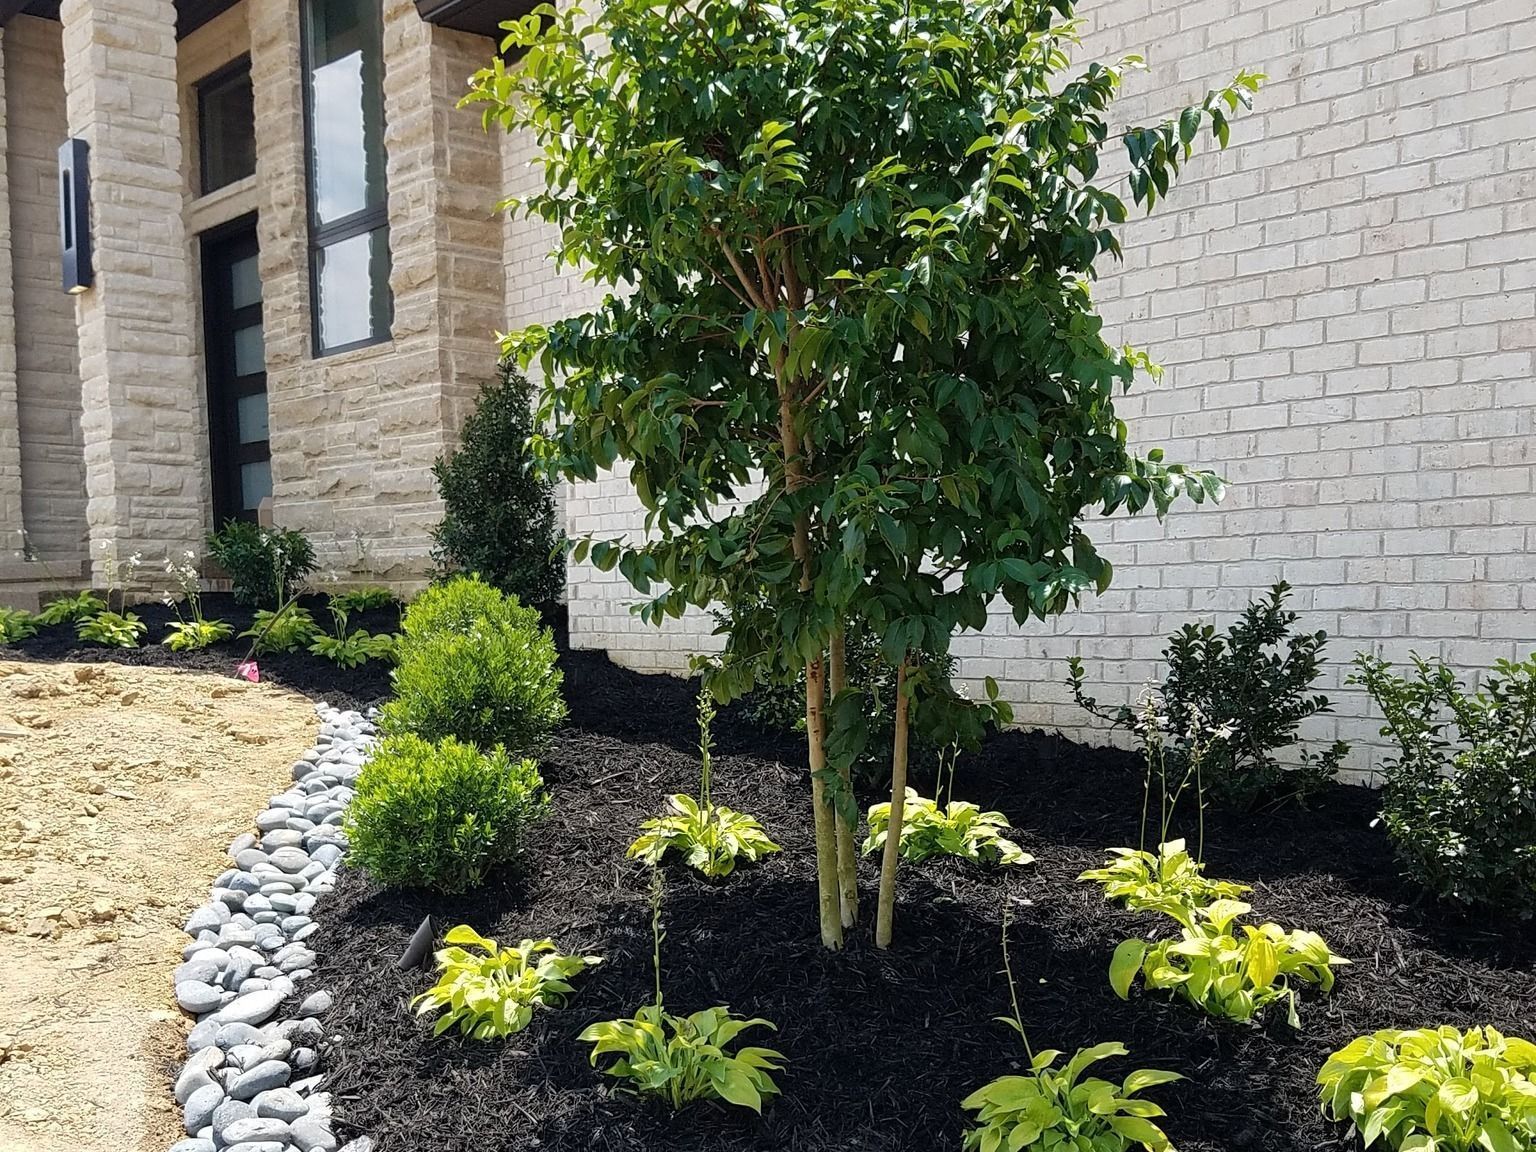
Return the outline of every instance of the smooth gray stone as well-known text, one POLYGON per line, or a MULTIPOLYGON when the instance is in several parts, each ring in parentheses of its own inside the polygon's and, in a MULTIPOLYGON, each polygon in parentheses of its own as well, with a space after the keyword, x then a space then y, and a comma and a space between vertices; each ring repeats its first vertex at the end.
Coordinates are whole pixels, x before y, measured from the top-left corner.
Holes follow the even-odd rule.
POLYGON ((226 1099, 214 1112, 212 1123, 215 1143, 226 1143, 223 1138, 228 1126, 240 1120, 256 1116, 254 1106, 248 1102, 226 1099))
POLYGON ((312 858, 329 868, 333 868, 342 859, 342 853, 340 848, 332 844, 322 844, 315 848, 311 853, 312 858))
POLYGON ((278 966, 282 972, 291 976, 296 972, 312 970, 317 958, 314 953, 307 950, 291 954, 280 962, 278 966))
POLYGON ((225 905, 236 912, 242 909, 247 894, 233 889, 222 887, 214 887, 211 893, 212 899, 225 905))
POLYGON ((365 1135, 356 1138, 342 1147, 338 1152, 372 1152, 373 1146, 371 1138, 365 1135))
POLYGON ((195 1090, 188 1098, 184 1106, 184 1128, 188 1135, 196 1135, 201 1129, 210 1124, 215 1109, 226 1098, 222 1087, 214 1083, 209 1083, 195 1090))
POLYGON ((227 853, 231 860, 235 859, 239 853, 255 845, 257 841, 257 835, 248 831, 236 837, 229 846, 227 853))
POLYGON ((275 926, 280 923, 282 917, 281 914, 273 910, 267 909, 255 913, 254 918, 258 925, 266 924, 275 926))
POLYGON ((306 892, 296 895, 295 906, 297 914, 304 915, 308 915, 312 910, 317 902, 315 896, 311 893, 306 892))
POLYGON ((259 892, 260 885, 258 880, 257 890, 248 896, 245 903, 245 911, 249 914, 259 923, 261 922, 259 918, 261 913, 271 910, 270 899, 259 892))
POLYGON ((254 873, 258 867, 268 863, 268 854, 256 846, 242 850, 236 857, 235 862, 242 871, 254 873))
POLYGON ((216 901, 199 907, 190 915, 183 929, 190 936, 198 937, 203 931, 215 931, 230 919, 231 913, 227 906, 216 901))
POLYGON ((272 909, 288 915, 298 914, 297 909, 299 897, 296 893, 279 893, 270 897, 272 909))
POLYGON ((328 991, 320 990, 308 995, 300 1005, 299 1012, 300 1017, 317 1017, 330 1010, 334 1002, 333 994, 328 991))
POLYGON ((312 760, 305 760, 297 761, 293 766, 291 772, 291 778, 297 781, 308 775, 312 774, 315 770, 315 765, 312 760))
POLYGON ((292 1050, 293 1044, 286 1038, 280 1036, 267 1038, 259 1054, 258 1063, 276 1060, 286 1062, 292 1050))
POLYGON ((216 1047, 209 1047, 192 1054, 184 1064, 176 1080, 172 1094, 179 1105, 185 1105, 195 1091, 214 1082, 213 1072, 224 1064, 224 1053, 216 1047))
POLYGON ((294 1048, 289 1058, 289 1062, 296 1070, 305 1071, 313 1067, 317 1062, 318 1054, 313 1048, 305 1047, 294 1048))
POLYGON ((291 938, 295 942, 301 942, 310 938, 318 931, 320 926, 316 923, 312 922, 294 931, 291 938))
POLYGON ((298 848, 302 843, 302 832, 296 831, 286 827, 281 827, 266 832, 261 841, 261 847, 269 853, 285 847, 298 848))
POLYGON ((185 1010, 199 1015, 216 1010, 220 1007, 222 1000, 221 990, 201 980, 187 979, 175 985, 175 996, 178 1004, 185 1010))
POLYGON ((259 1095, 253 1101, 258 1117, 274 1118, 289 1124, 308 1113, 310 1109, 309 1103, 291 1088, 284 1087, 270 1090, 259 1095))
POLYGON ((269 990, 254 992, 248 996, 242 996, 220 1009, 218 1016, 221 1023, 244 1023, 254 1025, 262 1023, 271 1017, 283 1000, 282 994, 269 990))
POLYGON ((236 991, 242 996, 247 994, 270 989, 271 985, 269 981, 261 978, 251 977, 238 984, 236 991))
POLYGON ((195 1053, 216 1044, 216 1039, 221 1025, 210 1017, 201 1021, 191 1029, 186 1040, 189 1053, 195 1053))
POLYGON ((312 922, 310 916, 296 913, 284 918, 279 925, 280 929, 290 938, 299 930, 312 922))
POLYGON ((260 1045, 266 1043, 266 1036, 261 1030, 247 1023, 229 1023, 219 1025, 214 1043, 221 1049, 227 1051, 241 1045, 250 1044, 260 1045))
POLYGON ((261 894, 270 897, 285 894, 292 894, 297 891, 296 886, 290 881, 273 881, 263 882, 261 894))
POLYGON ((287 1039, 296 1045, 304 1044, 313 1045, 323 1037, 324 1029, 319 1020, 314 1018, 283 1021, 276 1028, 277 1035, 287 1039))
POLYGON ((271 862, 285 873, 292 874, 298 874, 311 863, 309 855, 302 848, 292 847, 277 848, 270 854, 271 862))
POLYGON ((248 946, 255 943, 255 934, 253 929, 238 924, 228 923, 220 927, 219 938, 224 945, 243 945, 248 946))
POLYGON ((242 892, 248 896, 258 893, 260 886, 260 879, 253 873, 239 870, 228 880, 224 886, 236 891, 242 892))
POLYGON ((262 1141, 276 1141, 280 1144, 287 1141, 289 1134, 289 1126, 285 1120, 257 1115, 236 1121, 225 1128, 223 1137, 227 1144, 236 1146, 242 1143, 262 1141))
POLYGON ((211 960, 199 957, 182 963, 173 971, 173 984, 180 984, 186 981, 199 981, 204 984, 211 984, 220 977, 220 965, 211 960))
POLYGON ((288 1147, 284 1141, 243 1141, 237 1144, 231 1144, 226 1146, 225 1152, 288 1152, 288 1147))
POLYGON ((287 1085, 292 1075, 292 1070, 285 1062, 277 1060, 263 1062, 244 1072, 236 1078, 230 1088, 229 1095, 235 1099, 250 1100, 262 1092, 287 1085))
POLYGON ((255 820, 256 826, 263 834, 282 827, 291 810, 285 807, 279 808, 270 808, 258 814, 255 820))
POLYGON ((294 1142, 295 1146, 308 1152, 313 1152, 317 1149, 323 1152, 335 1152, 338 1144, 327 1119, 311 1115, 298 1118, 290 1124, 290 1139, 294 1142))
POLYGON ((285 823, 285 828, 291 831, 298 832, 301 836, 315 827, 317 823, 305 817, 291 816, 285 823))
POLYGON ((215 1146, 212 1141, 200 1138, 189 1138, 178 1141, 169 1148, 168 1152, 215 1152, 215 1146))

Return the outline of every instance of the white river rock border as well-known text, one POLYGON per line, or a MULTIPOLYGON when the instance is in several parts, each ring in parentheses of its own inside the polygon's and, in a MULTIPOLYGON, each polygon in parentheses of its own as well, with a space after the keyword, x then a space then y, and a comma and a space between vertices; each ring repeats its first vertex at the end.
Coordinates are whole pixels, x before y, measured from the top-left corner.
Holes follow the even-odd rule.
MULTIPOLYGON (((373 723, 361 713, 336 709, 322 702, 315 706, 321 725, 314 747, 292 766, 292 784, 255 818, 256 831, 243 834, 228 847, 233 866, 217 877, 208 902, 195 909, 184 927, 191 940, 173 977, 177 1004, 198 1019, 187 1039, 189 1054, 173 1085, 188 1137, 172 1145, 169 1152, 337 1152, 328 1093, 320 1090, 319 1049, 331 993, 315 990, 291 1006, 299 987, 311 976, 316 957, 306 943, 319 928, 312 914, 319 898, 331 891, 347 842, 340 823, 354 783, 377 737, 373 723)), ((347 1143, 339 1152, 372 1152, 366 1135, 347 1143)))

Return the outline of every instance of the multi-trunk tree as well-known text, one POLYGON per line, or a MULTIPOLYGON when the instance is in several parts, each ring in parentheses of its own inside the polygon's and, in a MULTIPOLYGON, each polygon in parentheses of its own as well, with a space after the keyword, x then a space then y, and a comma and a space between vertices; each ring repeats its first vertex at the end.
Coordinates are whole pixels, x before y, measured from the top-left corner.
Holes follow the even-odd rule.
POLYGON ((945 652, 956 629, 981 628, 999 599, 1020 620, 1063 612, 1082 589, 1107 587, 1112 571, 1080 526, 1083 516, 1219 496, 1216 477, 1131 451, 1112 400, 1150 360, 1104 341, 1088 287, 1097 259, 1119 254, 1115 233, 1128 211, 1099 166, 1106 148, 1124 146, 1130 200, 1152 207, 1203 130, 1225 145, 1229 113, 1246 103, 1261 78, 1248 72, 1167 123, 1111 134, 1106 113, 1133 59, 1069 70, 1074 0, 698 0, 694 3, 610 0, 597 13, 544 7, 512 29, 508 43, 526 50, 516 65, 498 61, 473 79, 469 102, 484 102, 487 122, 532 133, 544 188, 509 206, 556 226, 558 257, 607 291, 587 313, 509 335, 507 349, 543 370, 544 459, 567 478, 591 479, 622 461, 646 513, 644 538, 577 542, 577 555, 620 570, 645 598, 641 614, 656 623, 693 605, 733 605, 718 691, 729 696, 759 677, 804 675, 822 941, 837 948, 856 908, 851 846, 840 856, 837 812, 852 807, 834 750, 858 744, 861 710, 837 684, 840 637, 850 619, 873 626, 899 676, 891 844, 882 878, 877 942, 890 939, 909 706, 925 708, 919 652, 945 652))

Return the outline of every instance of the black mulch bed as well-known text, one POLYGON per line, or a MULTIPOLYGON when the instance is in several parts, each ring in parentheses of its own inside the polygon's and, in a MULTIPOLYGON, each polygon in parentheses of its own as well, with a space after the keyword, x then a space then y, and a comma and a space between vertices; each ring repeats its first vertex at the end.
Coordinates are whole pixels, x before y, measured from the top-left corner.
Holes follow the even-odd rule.
MULTIPOLYGON (((1352 960, 1331 997, 1305 996, 1299 1035, 1274 1010, 1262 1028, 1217 1022, 1162 996, 1114 997, 1105 974, 1114 945, 1160 919, 1114 910, 1075 876, 1111 846, 1134 842, 1141 793, 1136 760, 1040 734, 1005 733, 961 763, 960 793, 1011 814, 1037 866, 1002 874, 943 862, 903 868, 896 947, 882 954, 861 927, 842 955, 826 954, 817 943, 807 789, 798 746, 725 716, 718 734, 716 798, 758 816, 786 851, 718 886, 669 867, 663 978, 669 1007, 682 1013, 720 1002, 779 1023, 775 1045, 790 1059, 764 1117, 705 1103, 678 1117, 614 1093, 574 1037, 590 1021, 630 1014, 652 995, 647 870, 622 858, 630 837, 666 794, 695 786, 693 698, 686 682, 623 672, 592 653, 565 657, 572 720, 543 762, 554 803, 522 873, 460 900, 382 891, 357 874, 344 873, 318 934, 319 984, 337 993, 328 1061, 338 1117, 345 1129, 372 1133, 381 1152, 421 1149, 832 1152, 958 1149, 964 1121, 957 1102, 974 1087, 1020 1066, 1018 1041, 992 1018, 1008 1009, 997 944, 1004 900, 1013 901, 1012 949, 1026 1022, 1036 1046, 1068 1049, 1112 1039, 1128 1044, 1133 1057, 1107 1066, 1117 1077, 1136 1065, 1177 1070, 1189 1079, 1151 1093, 1171 1114, 1165 1129, 1184 1152, 1312 1152, 1353 1146, 1319 1116, 1311 1080, 1328 1052, 1377 1027, 1484 1023, 1529 1035, 1536 1020, 1536 929, 1463 920, 1419 904, 1399 883, 1368 791, 1338 786, 1309 810, 1208 820, 1210 873, 1251 883, 1257 915, 1318 931, 1352 960), (392 964, 425 913, 442 929, 462 921, 503 940, 551 935, 564 949, 605 955, 566 1010, 539 1014, 530 1029, 504 1043, 434 1039, 405 1003, 432 982, 426 972, 398 973, 392 964)), ((874 906, 874 860, 861 869, 866 912, 874 906)))
MULTIPOLYGON (((132 604, 130 608, 149 628, 144 643, 136 649, 109 648, 80 641, 72 624, 41 628, 35 636, 0 649, 0 657, 55 661, 106 662, 230 674, 247 655, 252 641, 237 636, 252 625, 253 610, 236 603, 232 595, 213 592, 202 597, 204 618, 223 621, 233 626, 237 637, 199 651, 173 652, 162 643, 177 615, 163 603, 132 604)), ((343 669, 323 658, 303 651, 289 654, 267 654, 256 658, 262 679, 324 700, 338 708, 363 708, 384 698, 390 690, 390 666, 376 660, 354 669, 343 669)), ((375 633, 395 632, 399 626, 399 608, 393 605, 351 616, 348 627, 375 633)), ((329 629, 332 622, 323 595, 300 598, 318 626, 329 629)))

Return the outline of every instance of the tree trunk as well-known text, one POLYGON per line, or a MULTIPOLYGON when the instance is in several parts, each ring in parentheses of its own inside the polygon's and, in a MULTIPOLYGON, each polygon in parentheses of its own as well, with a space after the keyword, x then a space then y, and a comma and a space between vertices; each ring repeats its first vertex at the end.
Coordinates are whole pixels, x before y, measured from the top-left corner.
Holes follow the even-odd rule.
POLYGON ((899 864, 901 835, 903 824, 908 755, 908 703, 906 691, 907 662, 905 654, 897 670, 894 723, 891 800, 879 891, 875 942, 878 948, 888 948, 892 942, 895 905, 895 885, 899 864))
POLYGON ((830 804, 822 774, 826 767, 824 695, 825 663, 821 655, 806 666, 806 712, 810 770, 812 775, 812 795, 817 871, 818 905, 822 942, 826 948, 836 950, 843 946, 843 926, 840 911, 836 833, 836 816, 830 804))
MULTIPOLYGON (((835 811, 838 883, 841 907, 841 921, 844 928, 850 928, 857 922, 859 900, 857 882, 857 818, 851 822, 835 811)), ((847 688, 845 631, 841 628, 831 637, 829 659, 829 684, 832 701, 847 688)), ((852 804, 852 783, 850 766, 844 763, 839 769, 842 788, 852 804)))

